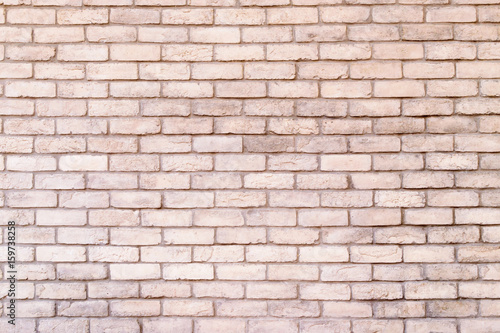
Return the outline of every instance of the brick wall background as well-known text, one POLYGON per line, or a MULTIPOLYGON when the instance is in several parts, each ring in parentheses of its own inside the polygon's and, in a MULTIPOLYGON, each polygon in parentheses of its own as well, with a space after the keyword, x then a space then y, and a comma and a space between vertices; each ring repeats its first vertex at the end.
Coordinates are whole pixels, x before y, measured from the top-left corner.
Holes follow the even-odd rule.
MULTIPOLYGON (((1 138, 0 149, 1 226, 13 219, 18 225, 18 333, 73 333, 299 333, 491 333, 500 331, 500 111, 500 4, 499 0, 342 0, 40 0, 38 0, 3 0, 0 15, 1 138)), ((5 318, 8 282, 4 264, 2 333, 12 329, 5 318)), ((7 234, 4 227, 1 257, 5 264, 7 234)))

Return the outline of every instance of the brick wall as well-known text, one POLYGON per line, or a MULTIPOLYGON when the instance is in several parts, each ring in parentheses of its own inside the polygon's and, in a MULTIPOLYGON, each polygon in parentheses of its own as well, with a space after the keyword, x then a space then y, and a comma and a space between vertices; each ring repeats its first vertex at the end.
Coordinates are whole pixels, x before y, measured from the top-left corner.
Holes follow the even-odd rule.
POLYGON ((17 222, 17 333, 275 333, 491 333, 500 331, 500 99, 500 4, 499 0, 324 0, 46 0, 4 0, 0 10, 0 116, 0 171, 3 279, 1 286, 4 314, 0 322, 2 333, 13 329, 7 322, 7 221, 17 222))

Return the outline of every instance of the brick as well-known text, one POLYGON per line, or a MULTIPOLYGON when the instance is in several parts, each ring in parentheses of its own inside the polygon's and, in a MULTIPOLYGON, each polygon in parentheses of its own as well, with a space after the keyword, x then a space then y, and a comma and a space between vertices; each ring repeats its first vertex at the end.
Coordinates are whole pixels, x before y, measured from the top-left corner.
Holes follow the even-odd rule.
POLYGON ((351 247, 351 261, 357 263, 394 263, 402 261, 402 250, 400 247, 391 245, 375 246, 366 245, 364 246, 355 246, 351 247))
POLYGON ((459 6, 454 8, 433 8, 427 11, 426 16, 426 21, 429 22, 476 22, 476 9, 472 6, 459 6))
POLYGON ((350 289, 348 285, 342 284, 335 285, 319 284, 314 284, 304 284, 300 285, 300 294, 302 299, 309 299, 314 300, 318 299, 325 300, 349 300, 350 296, 350 289))
POLYGON ((33 207, 56 207, 57 197, 56 193, 52 191, 33 191, 29 192, 10 192, 6 194, 6 206, 11 207, 22 207, 26 208, 33 207))
MULTIPOLYGON (((500 278, 499 219, 499 106, 500 72, 496 69, 500 56, 497 0, 347 0, 190 0, 14 0, 5 0, 0 11, 0 54, 1 102, 0 175, 0 225, 14 219, 18 227, 18 330, 25 332, 179 332, 183 333, 228 332, 339 333, 496 332, 500 278)), ((2 284, 0 294, 7 297, 8 284, 2 284)), ((7 232, 0 232, 5 244, 9 239, 7 232)))
POLYGON ((467 41, 476 40, 484 40, 488 41, 497 39, 497 31, 491 27, 483 24, 471 25, 473 24, 464 24, 455 28, 455 40, 463 40, 467 41))
POLYGON ((82 42, 84 39, 84 32, 83 27, 60 27, 56 28, 52 27, 48 27, 46 28, 35 28, 33 32, 34 34, 34 41, 37 43, 59 43, 78 42, 82 42))
POLYGON ((251 8, 243 8, 241 9, 217 9, 215 12, 215 24, 230 25, 259 25, 264 23, 265 19, 265 12, 263 9, 251 8))
POLYGON ((55 83, 51 82, 39 82, 17 81, 13 81, 11 82, 7 82, 5 86, 5 96, 8 97, 56 97, 56 87, 55 83))
POLYGON ((237 28, 229 27, 211 27, 207 28, 192 28, 190 31, 190 39, 192 42, 207 43, 239 43, 241 38, 240 36, 240 32, 237 28))
POLYGON ((178 42, 186 42, 188 39, 188 30, 184 28, 168 28, 146 27, 139 27, 138 32, 138 40, 141 42, 167 43, 178 42))
POLYGON ((448 25, 440 24, 403 24, 401 28, 402 28, 401 33, 403 40, 421 41, 430 40, 448 40, 452 39, 453 35, 452 27, 448 25))
POLYGON ((2 27, 0 30, 0 41, 4 42, 23 43, 32 42, 32 28, 24 27, 2 27))
POLYGON ((453 63, 408 63, 403 65, 403 75, 407 78, 451 78, 455 75, 455 71, 453 63))
POLYGON ((403 294, 402 288, 399 284, 387 283, 382 283, 378 284, 369 285, 365 284, 356 284, 352 286, 352 295, 353 299, 359 299, 364 300, 375 299, 388 300, 401 299, 403 294))
POLYGON ((320 167, 322 171, 367 171, 371 169, 371 156, 367 155, 326 155, 321 157, 321 163, 320 167))
POLYGON ((427 155, 426 162, 426 168, 433 170, 472 170, 477 169, 478 165, 478 160, 477 155, 473 154, 450 154, 436 153, 432 153, 427 155))
POLYGON ((290 42, 292 39, 292 28, 286 26, 282 27, 278 26, 271 27, 243 27, 241 34, 242 42, 247 43, 272 42, 290 42))
POLYGON ((110 313, 113 316, 121 316, 125 317, 138 316, 156 316, 160 314, 160 301, 152 300, 122 300, 118 301, 111 301, 109 305, 110 313))
POLYGON ((452 299, 457 297, 457 287, 456 283, 452 282, 412 282, 405 285, 405 299, 433 299, 437 298, 442 299, 452 299))
POLYGON ((492 332, 496 329, 496 325, 498 325, 498 320, 494 319, 469 319, 465 320, 461 320, 460 323, 460 329, 465 333, 472 332, 476 329, 480 328, 482 330, 486 332, 492 332))
POLYGON ((138 297, 139 293, 139 284, 132 282, 90 282, 88 285, 88 290, 89 298, 129 298, 138 297))
POLYGON ((497 209, 488 208, 468 209, 457 209, 456 212, 457 216, 456 217, 456 224, 493 224, 496 219, 499 212, 497 209))
POLYGON ((12 8, 7 11, 7 23, 18 24, 40 25, 45 24, 55 24, 56 22, 55 10, 50 9, 20 8, 12 8))
POLYGON ((178 45, 164 45, 162 48, 162 60, 177 61, 208 61, 212 60, 213 52, 213 46, 209 45, 184 45, 180 44, 178 45))
POLYGON ((193 326, 191 319, 177 318, 164 318, 160 319, 156 318, 152 319, 146 317, 143 322, 144 331, 148 333, 154 333, 161 332, 165 327, 169 327, 175 332, 185 333, 192 332, 193 326))
POLYGON ((86 30, 86 36, 89 41, 94 42, 103 42, 107 43, 118 42, 132 42, 137 40, 137 31, 134 27, 120 26, 89 26, 86 30))
POLYGON ((335 45, 329 44, 321 44, 319 51, 320 59, 339 60, 354 60, 369 59, 372 53, 370 45, 366 43, 362 43, 346 44, 340 43, 335 45))
POLYGON ((320 93, 321 97, 330 98, 367 98, 371 97, 372 92, 372 88, 370 82, 348 81, 344 81, 342 82, 325 82, 321 83, 320 88, 320 93))
POLYGON ((415 22, 423 22, 423 8, 419 6, 375 6, 372 10, 372 17, 374 22, 379 23, 392 23, 415 22))
POLYGON ((78 301, 76 302, 62 302, 57 308, 58 314, 64 316, 107 316, 108 314, 107 302, 103 301, 78 301))
POLYGON ((85 247, 79 246, 39 246, 36 250, 36 256, 37 260, 41 261, 64 262, 81 262, 85 261, 86 253, 85 247))
POLYGON ((351 174, 351 178, 352 186, 357 189, 393 189, 401 187, 401 180, 399 175, 391 173, 382 173, 373 173, 355 174, 351 174))
POLYGON ((160 12, 156 10, 144 9, 137 9, 115 8, 110 9, 110 15, 109 19, 110 23, 127 24, 149 24, 160 23, 160 12))
POLYGON ((486 80, 481 82, 481 94, 485 96, 496 96, 499 94, 497 93, 498 89, 499 81, 497 80, 486 80))
POLYGON ((449 172, 431 171, 424 171, 420 172, 415 172, 407 173, 403 175, 403 188, 448 188, 453 186, 454 182, 454 178, 453 174, 449 172))
POLYGON ((283 61, 292 60, 318 60, 318 50, 317 46, 313 45, 295 44, 297 45, 283 44, 273 44, 268 46, 267 51, 267 60, 279 60, 283 61))
MULTIPOLYGON (((401 147, 400 142, 398 138, 390 137, 353 137, 349 140, 350 150, 352 152, 382 152, 386 151, 389 152, 400 151, 401 147)), ((379 125, 380 123, 376 124, 379 125)))
POLYGON ((292 333, 296 333, 298 328, 297 324, 292 321, 280 320, 250 320, 248 323, 248 333, 254 333, 262 331, 271 330, 276 330, 281 332, 292 333))
POLYGON ((297 26, 295 32, 296 34, 294 39, 298 42, 331 42, 344 40, 346 37, 346 26, 297 26))
POLYGON ((209 280, 213 279, 214 275, 214 269, 211 264, 199 263, 193 263, 189 264, 170 264, 164 265, 163 270, 163 278, 166 280, 209 280))
POLYGON ((165 24, 196 24, 194 25, 203 24, 213 24, 213 9, 208 8, 196 9, 198 8, 190 9, 185 9, 166 9, 162 10, 162 23, 165 24))
POLYGON ((478 58, 479 59, 497 59, 499 58, 498 54, 499 50, 499 44, 497 43, 485 43, 483 44, 478 46, 478 52, 477 50, 478 58))
POLYGON ((362 25, 350 26, 348 30, 348 36, 350 40, 357 41, 382 41, 399 40, 399 30, 395 26, 387 25, 375 25, 362 25))
POLYGON ((477 267, 472 265, 462 264, 435 264, 431 265, 427 265, 427 270, 426 275, 429 280, 469 280, 476 279, 478 275, 477 272, 477 267))
POLYGON ((357 318, 370 317, 372 314, 372 309, 368 304, 359 302, 354 302, 325 302, 324 307, 325 317, 346 317, 357 318))
POLYGON ((472 191, 462 190, 458 191, 448 190, 444 190, 442 191, 432 191, 428 192, 428 205, 431 206, 478 206, 478 194, 472 191), (452 200, 455 203, 451 203, 452 200))
POLYGON ((402 67, 400 63, 394 62, 383 62, 379 63, 375 62, 358 62, 350 66, 350 77, 357 79, 365 79, 388 78, 402 78, 402 67))
MULTIPOLYGON (((374 97, 421 97, 425 95, 424 86, 422 82, 405 80, 397 82, 393 81, 379 81, 375 83, 374 88, 374 97)), ((440 94, 435 96, 441 96, 440 94)))
POLYGON ((76 9, 62 9, 57 12, 57 23, 63 25, 68 24, 72 25, 87 24, 103 24, 108 23, 108 11, 105 9, 82 9, 84 10, 76 9))
POLYGON ((272 8, 267 10, 267 16, 268 24, 295 24, 318 23, 318 11, 314 8, 272 8))
POLYGON ((454 59, 461 60, 468 60, 476 58, 476 47, 473 43, 453 42, 447 42, 445 43, 428 43, 425 45, 426 53, 426 58, 433 60, 450 60, 454 59))
POLYGON ((349 6, 324 7, 320 8, 320 16, 322 22, 331 23, 360 23, 367 22, 369 18, 370 14, 369 8, 361 6, 354 6, 349 6))

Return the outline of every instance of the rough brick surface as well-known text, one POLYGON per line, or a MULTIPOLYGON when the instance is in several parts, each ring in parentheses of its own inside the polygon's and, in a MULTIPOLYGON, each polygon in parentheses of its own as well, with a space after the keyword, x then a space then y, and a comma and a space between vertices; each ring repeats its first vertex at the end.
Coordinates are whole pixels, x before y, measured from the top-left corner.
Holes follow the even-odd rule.
MULTIPOLYGON (((6 276, 7 220, 17 222, 18 333, 220 333, 492 333, 500 331, 500 6, 500 0, 2 0, 0 14, 0 227, 2 277, 6 276)), ((1 292, 4 315, 8 302, 5 277, 1 292)), ((0 332, 12 330, 2 315, 0 332)))

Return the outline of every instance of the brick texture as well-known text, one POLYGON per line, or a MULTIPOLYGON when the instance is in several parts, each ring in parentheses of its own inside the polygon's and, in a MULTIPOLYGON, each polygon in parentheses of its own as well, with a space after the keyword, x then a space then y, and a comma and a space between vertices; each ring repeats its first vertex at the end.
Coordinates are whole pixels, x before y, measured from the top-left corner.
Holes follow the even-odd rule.
MULTIPOLYGON (((17 333, 432 333, 499 333, 500 327, 500 0, 2 0, 0 8, 0 218, 3 315, 7 310, 6 221, 16 220, 18 273, 17 333)), ((12 330, 2 315, 0 332, 12 330)))

